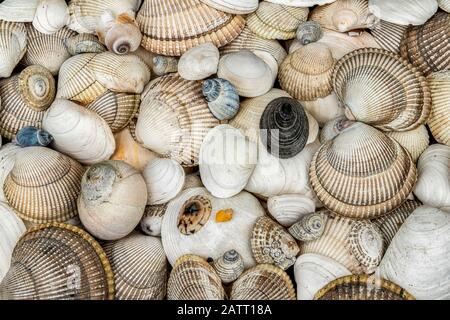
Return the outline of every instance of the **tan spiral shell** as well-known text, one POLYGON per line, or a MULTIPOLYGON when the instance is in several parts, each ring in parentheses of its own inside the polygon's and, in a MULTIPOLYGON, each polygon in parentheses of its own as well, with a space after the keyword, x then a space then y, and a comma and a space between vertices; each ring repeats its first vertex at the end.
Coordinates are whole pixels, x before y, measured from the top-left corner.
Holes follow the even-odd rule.
POLYGON ((198 164, 198 158, 201 144, 209 129, 219 124, 218 120, 211 113, 203 96, 200 82, 184 80, 176 74, 170 74, 156 79, 149 84, 142 96, 142 100, 136 128, 137 139, 146 147, 164 156, 175 160, 184 166, 194 166, 198 164))
POLYGON ((13 139, 19 130, 26 126, 34 126, 40 128, 42 127, 42 121, 45 111, 53 101, 55 96, 55 80, 49 71, 43 67, 37 65, 33 65, 24 69, 22 72, 0 82, 1 109, 0 114, 0 131, 1 135, 9 139, 13 139))
POLYGON ((317 292, 314 299, 317 300, 416 300, 413 296, 404 289, 394 283, 374 275, 349 275, 336 279, 317 292))
POLYGON ((328 213, 328 217, 323 234, 316 240, 301 243, 300 250, 300 254, 311 253, 318 254, 329 257, 340 263, 353 273, 358 274, 365 273, 369 274, 374 272, 380 262, 383 255, 384 249, 382 233, 376 225, 367 220, 355 220, 341 217, 328 213))
POLYGON ((225 293, 220 279, 213 267, 208 264, 205 260, 198 256, 189 254, 180 257, 174 265, 167 284, 167 296, 168 300, 223 300, 225 296, 225 293))
POLYGON ((431 105, 431 94, 426 80, 420 72, 405 60, 393 53, 382 49, 364 48, 352 52, 346 55, 338 61, 333 73, 333 87, 339 99, 346 108, 346 114, 349 119, 364 122, 386 131, 409 131, 425 123, 429 116, 431 105))
POLYGON ((119 300, 162 300, 165 296, 166 292, 167 270, 167 264, 166 257, 161 242, 159 238, 142 235, 136 232, 120 240, 105 243, 103 247, 110 262, 115 282, 115 298, 119 300))
POLYGON ((287 273, 280 268, 276 266, 268 264, 260 264, 245 271, 233 284, 230 296, 230 300, 296 300, 296 294, 291 280, 287 273))
POLYGON ((241 275, 244 270, 244 263, 241 255, 237 251, 233 250, 229 250, 217 259, 212 262, 212 265, 221 279, 224 284, 228 284, 234 281, 241 275))
POLYGON ((335 61, 332 56, 331 52, 327 46, 316 42, 303 47, 289 54, 282 64, 278 76, 281 87, 296 99, 309 101, 328 96, 332 90, 331 78, 335 61))
POLYGON ((218 47, 220 47, 230 42, 239 35, 245 25, 245 21, 242 16, 235 16, 217 10, 204 4, 198 0, 145 0, 137 16, 137 21, 143 34, 142 45, 149 51, 164 55, 173 56, 180 56, 189 49, 197 45, 207 42, 211 42, 218 47))
POLYGON ((246 22, 249 29, 259 36, 266 39, 275 39, 286 40, 295 38, 297 27, 303 22, 307 20, 309 11, 308 7, 294 7, 271 3, 263 0, 256 11, 248 16, 246 22))
POLYGON ((86 232, 74 226, 60 223, 49 223, 39 225, 28 230, 16 246, 13 253, 11 268, 0 285, 0 299, 39 300, 60 300, 64 299, 99 300, 114 299, 114 278, 109 261, 100 245, 86 232))
POLYGON ((430 88, 432 100, 431 112, 428 120, 428 124, 434 138, 440 143, 450 146, 450 71, 443 71, 439 72, 433 73, 427 77, 430 88))
POLYGON ((74 160, 56 151, 43 147, 29 147, 21 150, 17 155, 14 166, 4 182, 4 190, 5 196, 8 202, 21 218, 25 220, 37 223, 42 223, 54 221, 61 222, 74 218, 78 214, 76 204, 76 200, 80 191, 80 183, 84 170, 82 166, 74 160))
POLYGON ((323 144, 313 158, 309 172, 312 187, 323 204, 332 211, 344 216, 354 218, 375 218, 383 215, 399 206, 410 194, 417 178, 416 168, 409 154, 394 140, 383 133, 363 123, 356 123, 346 129, 334 139, 323 144))

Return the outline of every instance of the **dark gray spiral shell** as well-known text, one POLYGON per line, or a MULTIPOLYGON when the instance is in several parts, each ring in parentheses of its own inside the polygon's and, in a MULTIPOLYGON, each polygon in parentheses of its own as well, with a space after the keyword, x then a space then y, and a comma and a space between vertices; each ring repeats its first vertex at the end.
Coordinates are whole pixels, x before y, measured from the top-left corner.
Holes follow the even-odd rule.
POLYGON ((307 144, 309 133, 309 124, 307 115, 302 105, 294 99, 286 97, 282 97, 276 99, 269 103, 261 117, 260 124, 262 142, 269 153, 282 159, 292 158, 302 151, 307 144))
POLYGON ((227 80, 220 78, 215 78, 203 81, 202 88, 203 94, 208 102, 208 106, 210 110, 215 117, 220 120, 228 120, 233 118, 238 113, 240 103, 239 96, 235 88, 232 83, 227 80))
POLYGON ((299 25, 296 35, 297 39, 304 45, 306 45, 311 43, 316 42, 323 36, 323 34, 321 26, 318 22, 314 21, 306 21, 299 25))

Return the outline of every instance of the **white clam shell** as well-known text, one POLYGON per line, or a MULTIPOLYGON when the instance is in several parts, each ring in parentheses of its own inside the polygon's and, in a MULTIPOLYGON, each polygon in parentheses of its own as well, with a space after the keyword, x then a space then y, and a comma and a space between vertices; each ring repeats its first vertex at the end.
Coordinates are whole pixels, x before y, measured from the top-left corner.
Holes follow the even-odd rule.
POLYGON ((68 7, 65 0, 40 0, 37 7, 33 21, 33 25, 39 32, 47 34, 51 34, 55 33, 66 25, 69 21, 69 14, 68 7))
POLYGON ((313 101, 300 101, 300 102, 312 117, 322 126, 327 122, 334 119, 344 115, 344 108, 340 107, 339 101, 335 93, 333 92, 326 97, 317 99, 313 101))
POLYGON ((148 196, 147 205, 153 205, 164 204, 175 198, 182 189, 185 182, 185 173, 181 165, 174 160, 157 158, 147 164, 147 165, 144 169, 143 174, 147 187, 148 196))
POLYGON ((39 2, 41 0, 5 0, 0 3, 0 20, 8 21, 23 22, 32 22, 39 2))
POLYGON ((258 200, 253 196, 246 192, 242 192, 236 196, 226 199, 222 199, 216 198, 210 195, 205 188, 191 188, 184 191, 176 198, 170 202, 165 213, 162 224, 161 235, 164 248, 168 259, 172 266, 177 259, 185 254, 195 254, 205 258, 210 258, 217 259, 225 252, 233 249, 239 252, 243 259, 246 268, 254 266, 256 263, 253 257, 249 240, 251 236, 253 227, 257 219, 265 214, 264 210, 258 200), (212 206, 212 210, 209 219, 196 233, 188 235, 182 234, 178 228, 178 218, 180 214, 180 210, 185 202, 192 197, 199 195, 203 196, 209 199, 212 206), (219 210, 227 209, 232 208, 234 214, 230 221, 219 223, 215 221, 215 213, 219 210))
POLYGON ((199 0, 202 2, 214 8, 224 12, 235 14, 246 14, 250 13, 254 11, 258 8, 259 2, 258 0, 199 0))
POLYGON ((398 0, 394 1, 388 0, 369 0, 369 11, 377 17, 383 20, 401 25, 423 25, 429 18, 435 14, 438 8, 438 4, 436 0, 398 0))
POLYGON ((178 72, 183 79, 190 80, 201 80, 206 78, 216 73, 218 68, 219 60, 219 50, 213 43, 209 42, 197 46, 189 50, 182 55, 178 63, 178 72))
POLYGON ((268 210, 272 217, 276 219, 279 223, 285 227, 289 227, 298 221, 305 215, 315 212, 315 202, 309 197, 303 195, 295 194, 284 194, 286 195, 275 196, 269 197, 267 201, 268 210))
POLYGON ((265 0, 272 3, 273 3, 290 6, 299 7, 310 7, 316 5, 322 5, 335 2, 337 0, 265 0))
POLYGON ((229 198, 241 192, 245 187, 257 163, 257 149, 256 144, 250 141, 242 134, 240 130, 228 125, 219 125, 208 132, 202 144, 200 151, 199 163, 201 178, 204 185, 213 196, 220 198, 229 198))
POLYGON ((424 299, 429 300, 442 299, 446 300, 450 299, 450 265, 449 261, 450 255, 450 213, 426 206, 418 208, 409 216, 393 239, 379 267, 381 276, 397 284, 409 292, 417 299, 424 299))
POLYGON ((115 140, 110 128, 104 119, 103 119, 94 112, 76 104, 68 100, 57 99, 45 113, 43 121, 43 128, 54 137, 54 145, 57 150, 68 155, 78 161, 85 164, 94 164, 109 159, 115 150, 115 140))
POLYGON ((418 170, 418 179, 413 191, 419 200, 423 203, 430 206, 439 208, 444 207, 450 208, 450 147, 439 144, 433 144, 424 151, 419 159, 417 168, 418 170))
POLYGON ((297 286, 297 300, 313 300, 316 293, 326 285, 336 279, 344 276, 351 275, 351 273, 346 267, 332 259, 322 255, 309 253, 301 255, 298 257, 294 266, 294 273, 297 286))

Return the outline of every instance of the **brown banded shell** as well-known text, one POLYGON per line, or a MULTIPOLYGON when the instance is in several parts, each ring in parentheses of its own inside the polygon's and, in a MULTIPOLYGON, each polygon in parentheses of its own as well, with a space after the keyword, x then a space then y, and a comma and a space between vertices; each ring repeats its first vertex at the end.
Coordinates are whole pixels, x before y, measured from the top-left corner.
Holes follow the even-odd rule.
POLYGON ((110 262, 115 281, 115 299, 122 300, 162 300, 166 294, 167 268, 167 262, 160 238, 142 235, 137 233, 134 233, 124 238, 116 241, 108 242, 103 245, 104 250, 110 262))
POLYGON ((65 39, 64 43, 70 55, 74 55, 86 53, 101 53, 106 51, 106 48, 104 46, 94 34, 86 33, 80 33, 65 39))
POLYGON ((220 47, 230 42, 239 35, 245 25, 245 19, 241 16, 237 16, 222 12, 210 7, 198 0, 145 0, 140 10, 137 15, 137 21, 143 35, 142 46, 148 50, 159 54, 171 56, 180 56, 185 52, 195 46, 207 42, 212 42, 215 46, 220 47))
POLYGON ((287 273, 280 268, 276 266, 268 264, 260 264, 245 271, 233 284, 230 296, 230 300, 296 300, 296 294, 291 280, 287 273))
POLYGON ((400 52, 402 57, 408 60, 426 76, 433 72, 450 69, 450 14, 443 12, 438 12, 424 24, 419 26, 410 26, 406 31, 400 46, 400 52))
POLYGON ((420 72, 405 60, 389 51, 372 48, 365 48, 351 52, 338 61, 333 73, 333 87, 339 99, 346 108, 346 114, 349 119, 364 122, 386 131, 406 131, 414 129, 425 123, 429 116, 431 105, 431 94, 426 80, 420 72))
POLYGON ((302 105, 294 99, 290 98, 280 97, 270 102, 265 109, 260 119, 261 141, 269 153, 282 159, 291 158, 301 152, 308 142, 309 136, 309 124, 308 117, 302 105))
POLYGON ((234 281, 243 273, 244 269, 244 263, 240 254, 235 250, 230 250, 226 252, 221 256, 217 259, 213 261, 212 265, 221 279, 223 284, 228 284, 234 281))
POLYGON ((84 300, 90 299, 99 300, 114 299, 114 278, 109 261, 100 245, 86 232, 74 226, 60 223, 49 223, 30 228, 19 241, 14 250, 10 269, 0 285, 0 299, 43 300, 79 299, 84 300))
POLYGON ((416 181, 417 175, 416 168, 410 156, 399 143, 376 129, 362 123, 356 123, 346 129, 333 140, 324 143, 313 157, 309 173, 311 184, 319 199, 327 208, 336 213, 343 216, 360 219, 375 218, 383 215, 399 206, 409 196, 416 181))
POLYGON ((32 24, 28 23, 24 25, 26 26, 28 41, 27 46, 27 50, 21 62, 24 66, 39 65, 46 68, 55 76, 57 75, 62 64, 71 56, 65 44, 65 41, 76 34, 75 32, 67 28, 63 28, 52 34, 47 34, 41 33, 34 28, 32 24))
POLYGON ((412 130, 406 131, 389 131, 385 134, 398 142, 411 156, 414 163, 416 163, 420 156, 425 150, 429 145, 430 141, 428 131, 424 124, 412 130))
POLYGON ((388 50, 397 54, 400 52, 400 45, 408 26, 400 25, 382 20, 378 20, 380 21, 371 28, 371 33, 376 41, 382 49, 388 50))
POLYGON ((295 38, 297 28, 301 23, 307 21, 309 10, 307 7, 295 7, 277 4, 266 1, 262 1, 259 5, 258 9, 247 17, 246 23, 249 29, 259 36, 266 39, 275 39, 286 40, 295 38))
POLYGON ((301 23, 298 27, 296 33, 296 38, 304 45, 319 41, 320 39, 323 35, 322 29, 319 23, 314 21, 308 21, 301 23))
POLYGON ((19 130, 26 126, 42 127, 42 121, 45 111, 53 101, 55 97, 55 80, 49 71, 43 67, 35 65, 25 68, 22 72, 11 77, 0 81, 0 95, 1 99, 0 122, 0 132, 2 136, 12 140, 19 130))
POLYGON ((432 74, 428 76, 428 82, 431 90, 432 102, 431 112, 428 121, 428 126, 429 126, 433 136, 438 142, 450 146, 450 71, 440 71, 432 74))
POLYGON ((136 129, 137 140, 145 147, 154 151, 165 157, 169 157, 185 166, 197 166, 201 144, 209 129, 214 127, 220 123, 210 111, 206 101, 203 96, 201 82, 184 80, 176 74, 171 74, 153 80, 147 87, 143 94, 136 129))
POLYGON ((139 108, 140 102, 140 95, 138 94, 118 93, 109 90, 85 107, 95 112, 107 122, 113 133, 115 133, 125 128, 136 114, 139 108))
POLYGON ((328 219, 328 215, 323 212, 318 212, 314 213, 303 216, 299 221, 291 226, 288 230, 291 235, 296 239, 303 242, 308 241, 312 241, 318 239, 323 233, 325 229, 326 223, 328 219))
POLYGON ((223 300, 225 296, 220 277, 217 274, 213 267, 208 264, 205 260, 198 256, 194 255, 184 255, 179 258, 174 265, 168 281, 167 290, 167 300, 223 300))
POLYGON ((315 240, 301 243, 300 254, 310 253, 319 254, 333 259, 343 265, 354 274, 358 274, 365 273, 369 274, 375 271, 381 260, 384 250, 382 233, 376 225, 367 220, 356 220, 333 215, 328 212, 328 217, 323 234, 315 240))
POLYGON ((221 11, 226 12, 237 14, 247 14, 252 12, 257 9, 259 4, 259 0, 199 0, 201 1, 209 6, 221 11))
POLYGON ((389 281, 378 277, 375 275, 349 275, 336 279, 317 292, 314 299, 317 300, 415 300, 415 298, 404 289, 389 281))
POLYGON ((10 205, 22 219, 36 223, 44 223, 53 221, 62 222, 73 218, 78 214, 77 210, 76 201, 80 191, 80 183, 84 170, 82 166, 74 160, 56 151, 43 147, 28 147, 19 151, 13 168, 7 177, 4 183, 4 191, 6 199, 10 205))
POLYGON ((178 218, 178 229, 182 234, 187 235, 193 234, 199 231, 208 221, 211 214, 212 208, 210 200, 206 197, 202 196, 194 196, 186 201, 180 211, 180 214, 178 218))
POLYGON ((319 43, 313 43, 299 49, 288 55, 282 64, 278 76, 281 87, 296 99, 304 101, 311 101, 319 98, 328 96, 332 90, 331 78, 335 61, 332 56, 331 52, 327 46, 319 43))
POLYGON ((310 20, 318 22, 325 28, 341 32, 348 32, 352 30, 359 29, 370 28, 375 21, 375 17, 372 16, 369 11, 368 1, 364 0, 339 0, 325 5, 316 7, 312 12, 310 16, 310 20))
POLYGON ((406 200, 401 206, 385 215, 373 221, 379 228, 382 232, 385 246, 387 248, 391 242, 397 232, 408 217, 415 209, 422 205, 420 202, 413 200, 406 200))
POLYGON ((264 216, 257 220, 254 226, 251 239, 250 238, 253 255, 257 263, 264 264, 262 263, 274 264, 285 270, 294 264, 299 250, 299 248, 294 238, 281 226, 268 217, 264 216))
POLYGON ((10 77, 14 69, 24 55, 27 49, 27 34, 25 24, 5 21, 1 18, 0 23, 0 78, 5 78, 10 77))

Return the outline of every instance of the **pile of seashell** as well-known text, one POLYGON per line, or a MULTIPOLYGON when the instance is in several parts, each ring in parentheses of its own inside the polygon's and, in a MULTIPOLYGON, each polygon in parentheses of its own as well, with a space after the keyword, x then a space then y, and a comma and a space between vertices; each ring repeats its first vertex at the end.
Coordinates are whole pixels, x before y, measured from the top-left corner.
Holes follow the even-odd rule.
POLYGON ((0 133, 3 138, 0 156, 0 299, 336 299, 450 299, 450 12, 450 0, 74 0, 7 0, 0 2, 0 133))

